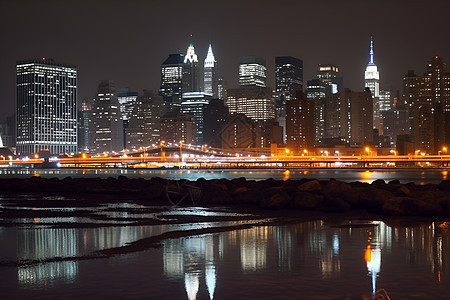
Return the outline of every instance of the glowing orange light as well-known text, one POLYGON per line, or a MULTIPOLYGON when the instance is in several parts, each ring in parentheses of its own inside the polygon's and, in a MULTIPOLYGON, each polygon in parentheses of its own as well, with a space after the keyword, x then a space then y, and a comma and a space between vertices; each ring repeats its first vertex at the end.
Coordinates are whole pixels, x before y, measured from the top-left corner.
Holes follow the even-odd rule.
POLYGON ((372 246, 368 245, 365 252, 365 255, 364 255, 366 263, 372 262, 371 261, 371 247, 372 246))

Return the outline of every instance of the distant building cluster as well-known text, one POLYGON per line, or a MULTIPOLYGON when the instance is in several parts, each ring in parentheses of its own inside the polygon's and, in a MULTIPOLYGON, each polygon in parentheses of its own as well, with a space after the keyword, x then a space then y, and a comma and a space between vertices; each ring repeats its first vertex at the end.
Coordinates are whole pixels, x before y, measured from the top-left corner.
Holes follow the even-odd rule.
POLYGON ((0 124, 0 135, 3 145, 12 149, 20 156, 30 156, 44 149, 54 155, 84 153, 96 155, 133 151, 165 143, 206 145, 218 148, 241 150, 252 149, 258 151, 284 149, 291 155, 354 154, 368 149, 372 152, 394 151, 398 155, 419 153, 438 154, 450 147, 450 77, 442 56, 433 56, 427 64, 426 74, 420 75, 408 70, 403 80, 403 91, 398 91, 382 88, 379 71, 375 63, 374 44, 371 38, 368 63, 364 75, 364 85, 359 92, 346 88, 338 66, 331 64, 318 64, 316 79, 303 80, 303 60, 289 56, 275 57, 275 82, 272 88, 267 81, 266 60, 255 56, 240 57, 237 73, 239 86, 228 89, 226 79, 221 77, 211 44, 201 64, 192 42, 184 54, 171 54, 161 63, 161 78, 159 91, 145 90, 141 93, 116 86, 113 80, 104 80, 98 83, 97 94, 91 99, 77 99, 78 76, 76 66, 57 63, 50 59, 32 59, 17 62, 17 113, 0 124))

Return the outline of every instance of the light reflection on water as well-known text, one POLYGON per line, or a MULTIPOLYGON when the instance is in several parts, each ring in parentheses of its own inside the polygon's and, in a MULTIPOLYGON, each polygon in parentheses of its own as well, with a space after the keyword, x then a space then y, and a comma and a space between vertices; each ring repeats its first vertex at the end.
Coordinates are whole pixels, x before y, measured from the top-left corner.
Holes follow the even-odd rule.
POLYGON ((269 178, 273 178, 277 180, 285 180, 290 179, 295 180, 305 178, 312 179, 327 180, 331 178, 348 182, 355 181, 359 181, 371 183, 375 180, 380 179, 388 181, 398 179, 402 183, 414 182, 418 184, 437 183, 447 179, 448 169, 373 169, 369 170, 359 169, 309 169, 305 170, 299 169, 196 169, 170 170, 160 170, 108 169, 45 169, 41 170, 25 169, 16 169, 0 168, 0 176, 5 178, 20 177, 25 178, 33 176, 39 176, 45 178, 63 178, 68 176, 75 177, 89 178, 98 177, 102 178, 124 176, 132 178, 142 178, 161 177, 167 179, 181 179, 196 180, 199 178, 204 178, 208 180, 222 178, 228 179, 244 177, 250 180, 263 180, 269 178))
MULTIPOLYGON (((449 262, 450 237, 446 227, 439 223, 425 223, 409 227, 377 221, 368 223, 366 227, 337 227, 323 221, 313 221, 294 225, 276 226, 257 226, 247 229, 164 240, 159 249, 97 261, 69 261, 45 263, 17 268, 16 283, 10 286, 8 291, 27 296, 27 290, 34 291, 46 287, 48 295, 59 296, 64 295, 64 287, 70 284, 77 288, 70 292, 72 297, 87 295, 94 298, 99 292, 110 290, 118 279, 123 286, 133 286, 133 296, 142 297, 189 299, 212 299, 235 298, 269 299, 282 295, 286 298, 314 299, 319 295, 324 299, 343 299, 347 296, 358 297, 365 295, 371 299, 379 289, 385 289, 392 299, 450 299, 450 271, 449 262), (86 285, 85 275, 98 272, 100 277, 94 286, 86 285), (114 270, 129 269, 127 273, 107 272, 114 266, 114 270), (179 294, 180 288, 184 289, 184 296, 179 294), (169 284, 173 289, 161 288, 169 284), (17 290, 11 289, 18 283, 17 290)), ((72 257, 98 249, 112 248, 145 237, 168 231, 205 227, 204 222, 191 225, 118 227, 87 229, 68 228, 32 229, 20 229, 4 228, 0 231, 0 239, 15 237, 13 245, 14 251, 1 250, 2 260, 7 260, 6 253, 21 259, 41 259, 51 257, 72 257)), ((9 267, 0 267, 1 278, 5 279, 4 272, 9 267)), ((109 295, 116 297, 129 295, 125 294, 109 295)), ((0 296, 8 292, 2 289, 0 296)))

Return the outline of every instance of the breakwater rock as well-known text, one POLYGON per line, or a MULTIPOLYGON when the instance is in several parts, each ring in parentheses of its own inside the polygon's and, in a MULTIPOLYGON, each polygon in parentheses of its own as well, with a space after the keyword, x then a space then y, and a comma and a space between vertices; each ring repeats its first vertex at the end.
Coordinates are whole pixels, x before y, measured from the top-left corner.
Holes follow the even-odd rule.
POLYGON ((45 196, 70 196, 74 197, 88 195, 99 201, 113 198, 117 200, 136 201, 149 205, 174 204, 181 205, 224 206, 253 205, 266 209, 284 209, 313 210, 331 212, 347 212, 351 210, 361 210, 388 215, 411 216, 450 216, 450 181, 446 180, 438 184, 417 185, 413 183, 402 184, 397 180, 386 182, 382 180, 377 180, 371 183, 352 182, 348 183, 332 179, 324 181, 306 179, 285 181, 270 179, 260 181, 248 180, 244 178, 207 180, 199 179, 195 181, 181 180, 169 180, 156 177, 150 179, 121 177, 115 178, 75 178, 67 177, 63 179, 34 177, 25 179, 0 179, 0 194, 29 194, 45 196))

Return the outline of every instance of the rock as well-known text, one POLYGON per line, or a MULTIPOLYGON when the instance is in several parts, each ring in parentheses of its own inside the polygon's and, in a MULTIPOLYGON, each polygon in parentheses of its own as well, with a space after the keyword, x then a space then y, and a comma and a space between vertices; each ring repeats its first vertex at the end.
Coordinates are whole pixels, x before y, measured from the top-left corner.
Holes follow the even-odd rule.
POLYGON ((405 211, 401 204, 404 198, 402 197, 392 197, 386 200, 382 207, 383 214, 384 213, 388 215, 405 215, 405 211))
POLYGON ((400 187, 396 189, 396 194, 397 192, 398 196, 410 196, 411 194, 411 190, 405 186, 403 185, 400 186, 400 187))
POLYGON ((368 208, 371 208, 382 209, 383 205, 384 205, 385 201, 393 196, 393 193, 383 189, 376 189, 370 188, 372 189, 364 189, 366 190, 360 192, 359 195, 359 203, 364 206, 368 208))
POLYGON ((334 197, 330 198, 325 198, 324 203, 326 206, 326 210, 332 212, 337 212, 342 213, 347 212, 351 209, 351 205, 346 201, 342 199, 339 197, 334 197))
POLYGON ((439 186, 437 186, 439 190, 441 190, 450 191, 450 180, 443 180, 442 182, 437 185, 439 186))
POLYGON ((291 204, 293 208, 302 209, 318 209, 321 204, 323 201, 323 196, 315 193, 312 193, 300 191, 300 192, 295 193, 293 199, 292 204, 291 204))
POLYGON ((353 205, 357 205, 358 203, 358 195, 355 189, 353 189, 351 185, 345 182, 333 180, 330 180, 323 190, 323 193, 326 199, 340 198, 342 200, 346 201, 350 204, 353 205))
POLYGON ((438 203, 427 202, 423 200, 418 198, 406 197, 392 197, 386 201, 383 206, 383 213, 390 215, 397 215, 432 216, 436 216, 444 214, 444 208, 438 203))
POLYGON ((283 192, 279 192, 268 198, 266 198, 261 201, 260 200, 260 205, 262 208, 269 209, 280 209, 286 207, 287 207, 291 200, 291 198, 287 193, 283 192))
POLYGON ((318 192, 322 191, 322 187, 319 182, 318 180, 312 180, 302 184, 296 188, 300 191, 309 192, 318 192))

